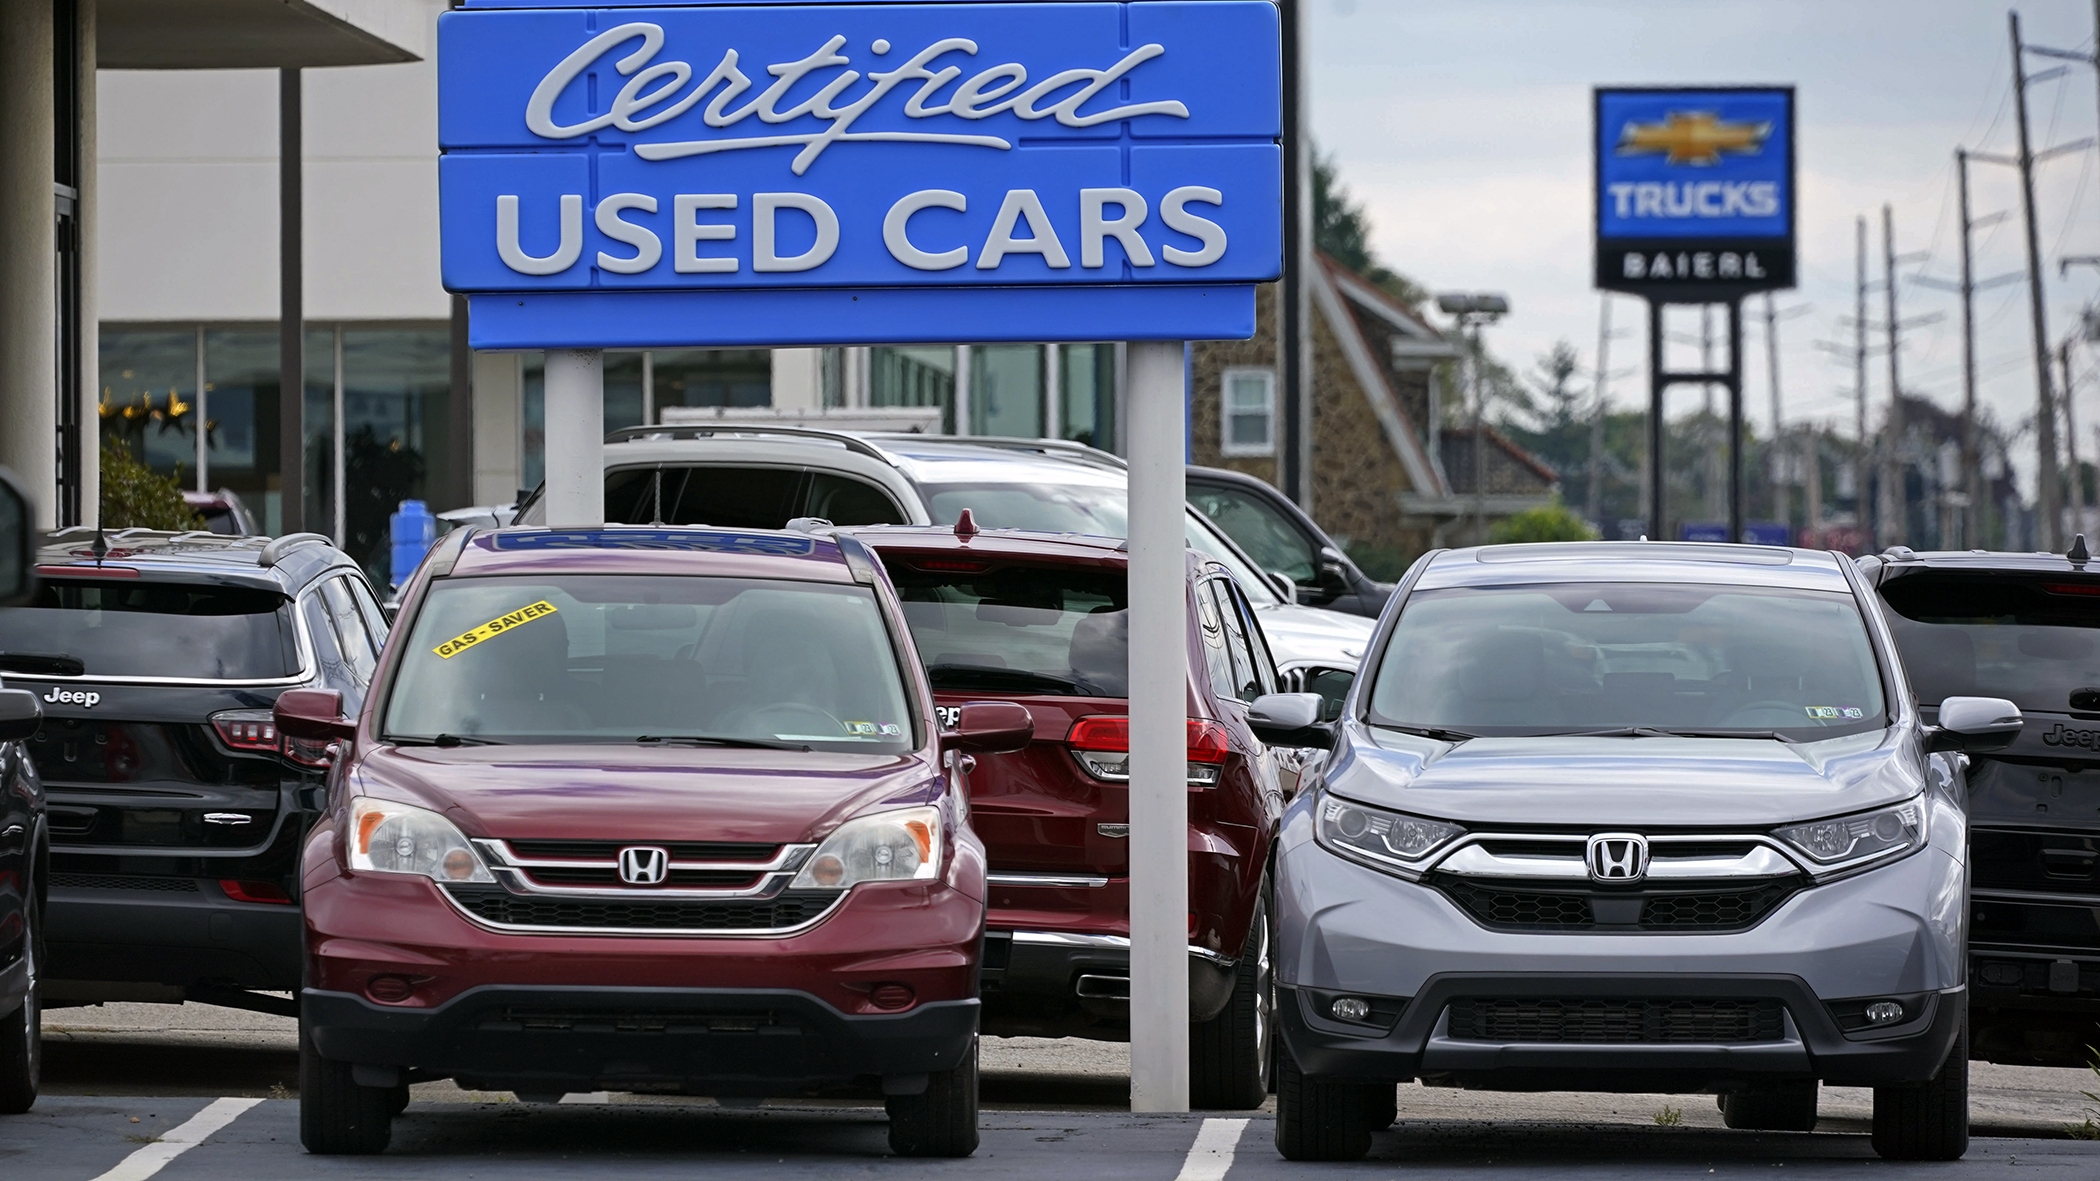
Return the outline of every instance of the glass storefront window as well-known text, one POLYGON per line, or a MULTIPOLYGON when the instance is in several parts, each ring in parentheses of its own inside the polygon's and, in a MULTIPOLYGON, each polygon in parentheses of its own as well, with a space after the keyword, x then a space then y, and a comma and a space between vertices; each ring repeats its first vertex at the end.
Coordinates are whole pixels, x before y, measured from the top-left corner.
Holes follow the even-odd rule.
POLYGON ((279 441, 280 340, 274 325, 260 328, 208 329, 204 334, 208 484, 213 488, 228 487, 244 496, 266 532, 279 532, 282 515, 277 482, 279 441))
POLYGON ((604 374, 603 404, 602 409, 605 432, 642 424, 644 420, 644 353, 607 351, 603 355, 604 374))
POLYGON ((869 371, 868 406, 942 407, 947 412, 943 430, 952 434, 956 428, 953 415, 956 351, 953 346, 894 346, 869 349, 869 371))
POLYGON ((1115 451, 1115 345, 1106 343, 1061 345, 1060 386, 1061 421, 1056 432, 1058 437, 1109 451, 1115 451))
POLYGON ((704 407, 769 407, 772 396, 772 369, 770 349, 685 349, 654 351, 651 355, 653 401, 659 413, 667 406, 704 407))
POLYGON ((450 340, 447 328, 346 328, 344 332, 344 418, 346 510, 345 551, 383 583, 389 573, 388 518, 402 499, 427 498, 431 461, 449 454, 450 340))
POLYGON ((1044 434, 1043 381, 1044 377, 1043 346, 1028 344, 977 345, 971 349, 970 382, 970 434, 1034 438, 1044 434))
POLYGON ((112 330, 101 333, 99 415, 102 441, 121 441, 133 455, 158 472, 175 475, 185 487, 195 487, 197 406, 196 373, 197 334, 192 330, 112 330))

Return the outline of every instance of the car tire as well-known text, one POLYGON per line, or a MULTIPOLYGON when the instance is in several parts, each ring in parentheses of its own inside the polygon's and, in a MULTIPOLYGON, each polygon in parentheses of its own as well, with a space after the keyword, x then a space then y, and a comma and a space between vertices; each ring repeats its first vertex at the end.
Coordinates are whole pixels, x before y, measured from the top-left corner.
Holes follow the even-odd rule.
POLYGON ((1969 1140, 1968 1077, 1968 1037, 1965 1023, 1938 1075, 1926 1083, 1875 1087, 1873 1093, 1872 1143, 1877 1155, 1888 1160, 1957 1160, 1966 1154, 1969 1140))
POLYGON ((41 1063, 40 927, 34 892, 25 890, 27 923, 23 942, 28 986, 20 1005, 0 1021, 0 1114, 19 1114, 29 1111, 38 1097, 41 1063))
POLYGON ((887 1096, 885 1103, 890 1122, 889 1141, 893 1152, 900 1156, 957 1158, 970 1156, 978 1146, 978 1041, 973 1036, 963 1062, 953 1070, 930 1074, 925 1091, 917 1095, 887 1096))
POLYGON ((1755 1085, 1744 1090, 1724 1094, 1719 1097, 1719 1107, 1725 1126, 1734 1129, 1776 1131, 1811 1132, 1817 1124, 1819 1085, 1815 1079, 1755 1085))
POLYGON ((389 1146, 397 1091, 406 1088, 368 1087, 355 1083, 352 1064, 322 1058, 302 1032, 300 1051, 300 1130, 302 1144, 309 1153, 320 1155, 368 1155, 381 1153, 389 1146))
POLYGON ((1273 998, 1270 931, 1265 903, 1258 900, 1248 940, 1249 948, 1234 968, 1234 989, 1223 1010, 1212 1020, 1190 1024, 1190 1104, 1197 1110, 1251 1110, 1261 1107, 1269 1091, 1270 1042, 1273 1036, 1273 998))
POLYGON ((1275 1134, 1278 1151, 1286 1159, 1296 1161, 1348 1161, 1360 1159, 1370 1150, 1373 1118, 1384 1110, 1376 1105, 1373 1086, 1316 1079, 1304 1075, 1286 1047, 1279 1054, 1275 1134))

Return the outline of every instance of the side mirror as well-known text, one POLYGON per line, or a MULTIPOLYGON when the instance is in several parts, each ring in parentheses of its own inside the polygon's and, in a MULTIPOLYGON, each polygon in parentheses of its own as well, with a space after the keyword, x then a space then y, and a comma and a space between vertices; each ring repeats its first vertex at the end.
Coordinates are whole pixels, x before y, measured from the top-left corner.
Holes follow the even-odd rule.
POLYGON ((1948 697, 1940 704, 1937 725, 1928 732, 1928 749, 1932 751, 1955 751, 1974 754, 1999 752, 2010 746, 2022 730, 2025 721, 2018 707, 2007 699, 1979 697, 1948 697))
POLYGON ((1323 700, 1315 693, 1279 693, 1260 696, 1248 706, 1247 716, 1250 726, 1261 741, 1270 746, 1331 748, 1334 741, 1333 724, 1320 722, 1323 700))
POLYGON ((1298 601, 1298 586, 1288 575, 1277 571, 1266 572, 1271 587, 1288 603, 1295 605, 1298 601))
POLYGON ((0 742, 26 740, 35 734, 39 728, 43 717, 40 700, 29 690, 5 689, 0 691, 0 742))
POLYGON ((1339 596, 1350 589, 1347 573, 1347 560, 1339 551, 1331 547, 1324 546, 1319 550, 1316 579, 1320 589, 1331 596, 1339 596))
POLYGON ((27 493, 8 469, 0 466, 0 606, 17 606, 26 602, 36 593, 35 554, 36 535, 33 509, 27 493))
POLYGON ((1035 724, 1032 714, 1026 707, 1014 702, 970 702, 960 707, 958 724, 952 729, 943 731, 940 736, 940 749, 944 752, 953 751, 993 754, 1022 750, 1034 738, 1035 724))
POLYGON ((278 697, 273 710, 275 724, 280 734, 299 739, 326 740, 350 739, 355 736, 356 722, 343 716, 342 695, 339 691, 318 689, 288 689, 278 697))

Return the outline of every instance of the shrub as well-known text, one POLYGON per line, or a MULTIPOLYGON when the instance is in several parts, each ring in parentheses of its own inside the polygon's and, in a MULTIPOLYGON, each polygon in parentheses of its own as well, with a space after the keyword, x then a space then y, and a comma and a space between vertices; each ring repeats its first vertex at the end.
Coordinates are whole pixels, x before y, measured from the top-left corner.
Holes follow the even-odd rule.
POLYGON ((1487 544, 1500 544, 1597 540, 1597 534, 1575 513, 1556 501, 1551 505, 1515 514, 1491 526, 1487 544))
POLYGON ((173 477, 160 476, 134 458, 121 444, 110 442, 103 445, 100 462, 100 520, 105 529, 140 528, 182 530, 203 528, 203 519, 184 502, 179 484, 173 477))

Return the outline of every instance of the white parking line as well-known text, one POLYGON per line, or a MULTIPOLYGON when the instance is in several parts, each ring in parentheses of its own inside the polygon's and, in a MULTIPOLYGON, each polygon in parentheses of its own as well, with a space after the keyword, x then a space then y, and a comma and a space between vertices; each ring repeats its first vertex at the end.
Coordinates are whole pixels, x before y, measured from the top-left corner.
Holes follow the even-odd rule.
POLYGON ((139 1149, 93 1181, 147 1181, 178 1156, 224 1128, 240 1115, 263 1100, 250 1098, 219 1098, 208 1105, 192 1118, 163 1135, 155 1142, 139 1149))
POLYGON ((1175 1181, 1223 1181, 1233 1162, 1237 1145, 1248 1123, 1248 1119, 1213 1119, 1205 1120, 1175 1181))

